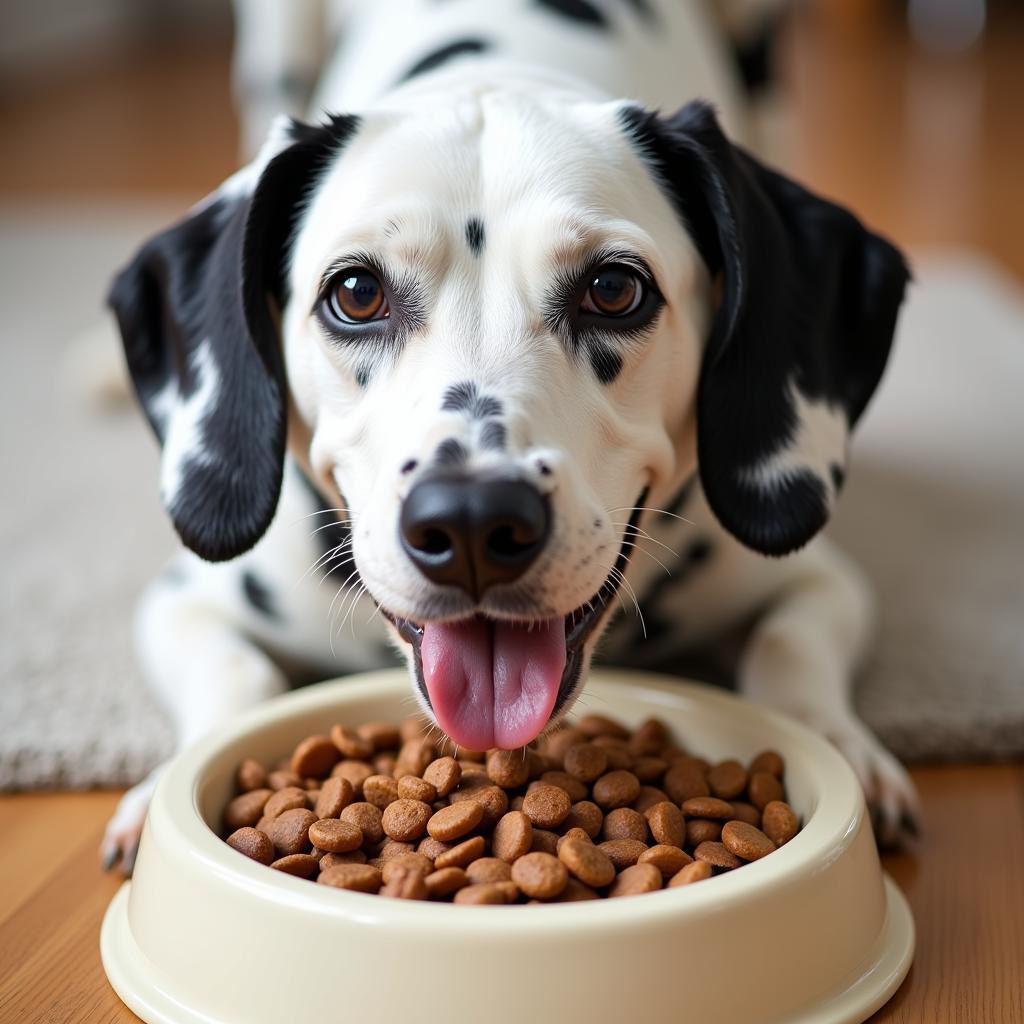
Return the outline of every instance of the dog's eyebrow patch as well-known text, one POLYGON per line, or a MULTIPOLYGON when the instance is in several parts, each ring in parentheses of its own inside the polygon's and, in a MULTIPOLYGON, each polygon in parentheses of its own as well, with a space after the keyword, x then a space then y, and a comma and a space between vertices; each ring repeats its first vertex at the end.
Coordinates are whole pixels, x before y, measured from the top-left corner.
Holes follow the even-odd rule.
POLYGON ((265 616, 272 619, 281 619, 280 613, 273 600, 270 590, 251 570, 246 570, 242 576, 242 587, 246 599, 253 608, 265 616))
POLYGON ((473 217, 468 220, 466 226, 466 240, 471 252, 475 255, 479 255, 483 248, 485 239, 484 225, 479 218, 473 217))
POLYGON ((603 12, 586 0, 537 0, 539 6, 552 13, 579 23, 599 28, 608 28, 608 22, 603 12))
POLYGON ((483 449, 504 450, 507 442, 507 431, 504 424, 496 420, 489 420, 483 424, 480 434, 480 444, 483 449))
POLYGON ((465 462, 468 458, 469 453, 463 444, 455 438, 449 438, 440 443, 435 453, 435 462, 440 465, 457 465, 465 462))
POLYGON ((398 81, 406 82, 415 77, 433 70, 459 57, 471 54, 481 54, 492 48, 492 44, 486 40, 478 37, 467 37, 452 42, 428 54, 411 67, 398 81))

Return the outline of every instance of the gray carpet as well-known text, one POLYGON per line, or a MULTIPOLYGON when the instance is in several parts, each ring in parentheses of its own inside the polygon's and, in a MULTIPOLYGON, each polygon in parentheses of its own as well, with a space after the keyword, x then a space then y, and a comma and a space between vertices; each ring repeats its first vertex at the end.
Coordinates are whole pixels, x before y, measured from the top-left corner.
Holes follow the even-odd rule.
MULTIPOLYGON (((96 369, 66 356, 68 340, 94 321, 110 273, 149 230, 175 209, 119 206, 0 212, 0 429, 2 587, 0 591, 0 788, 119 786, 138 779, 171 748, 167 722, 140 685, 130 651, 130 616, 135 595, 174 547, 156 498, 156 455, 152 440, 133 411, 96 411, 81 398, 81 380, 96 369)), ((997 269, 968 253, 921 256, 912 303, 904 320, 896 361, 856 443, 854 467, 833 533, 862 561, 876 581, 882 598, 881 638, 856 695, 859 710, 892 748, 906 759, 1011 757, 1024 755, 1024 461, 1020 444, 1024 436, 1024 297, 997 269)))

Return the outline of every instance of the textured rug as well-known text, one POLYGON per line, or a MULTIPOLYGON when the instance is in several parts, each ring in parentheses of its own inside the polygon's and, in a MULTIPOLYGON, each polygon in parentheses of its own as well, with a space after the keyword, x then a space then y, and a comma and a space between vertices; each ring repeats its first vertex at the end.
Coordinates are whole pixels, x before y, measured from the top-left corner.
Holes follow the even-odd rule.
MULTIPOLYGON (((96 367, 67 356, 68 340, 99 319, 99 306, 111 273, 145 234, 174 214, 176 206, 135 208, 121 204, 110 207, 0 211, 0 487, 0 552, 3 568, 0 589, 0 788, 115 786, 134 782, 171 750, 168 723, 141 685, 130 651, 131 608, 139 590, 174 548, 171 533, 156 499, 156 448, 134 409, 98 411, 83 400, 81 382, 96 367)), ((1024 294, 982 257, 953 252, 919 255, 915 288, 902 324, 894 363, 856 441, 853 468, 833 533, 877 581, 882 610, 880 637, 856 693, 857 708, 895 752, 906 759, 1011 757, 1024 755, 1024 402, 1024 294)))

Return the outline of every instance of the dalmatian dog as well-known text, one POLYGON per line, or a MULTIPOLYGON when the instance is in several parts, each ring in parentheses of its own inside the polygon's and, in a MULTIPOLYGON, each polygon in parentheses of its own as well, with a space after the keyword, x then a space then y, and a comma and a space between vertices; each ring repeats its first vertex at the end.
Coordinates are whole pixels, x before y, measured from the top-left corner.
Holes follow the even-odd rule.
MULTIPOLYGON (((742 147, 745 108, 722 33, 698 5, 666 0, 389 0, 387 5, 325 7, 326 28, 300 24, 317 4, 243 3, 241 53, 263 45, 271 52, 241 68, 268 67, 277 81, 274 103, 249 79, 251 125, 311 82, 313 44, 328 40, 309 122, 278 119, 256 157, 178 223, 144 244, 110 292, 137 397, 162 447, 159 491, 184 548, 144 594, 137 618, 138 653, 146 679, 173 715, 182 745, 293 684, 405 660, 418 706, 456 743, 473 749, 525 746, 574 708, 596 649, 614 663, 648 664, 729 647, 740 693, 798 718, 836 743, 862 779, 884 843, 914 828, 915 794, 905 771, 853 713, 850 683, 872 639, 873 597, 859 570, 820 535, 845 480, 849 436, 883 374, 909 272, 899 251, 844 210, 765 166, 742 147)), ((105 836, 103 859, 128 871, 158 771, 126 795, 105 836)))

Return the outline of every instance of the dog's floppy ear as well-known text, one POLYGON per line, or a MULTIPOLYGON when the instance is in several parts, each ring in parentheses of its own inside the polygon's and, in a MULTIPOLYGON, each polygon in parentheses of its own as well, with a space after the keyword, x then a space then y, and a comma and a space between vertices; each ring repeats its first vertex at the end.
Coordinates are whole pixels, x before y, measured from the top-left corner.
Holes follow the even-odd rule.
POLYGON ((703 489, 718 521, 744 544, 764 554, 782 555, 801 547, 825 524, 845 473, 848 434, 876 388, 884 368, 909 274, 900 251, 865 228, 852 214, 765 167, 726 139, 708 105, 693 102, 668 119, 632 106, 623 109, 623 121, 671 197, 722 292, 698 384, 698 459, 703 489))
POLYGON ((183 542, 203 558, 215 561, 230 559, 252 547, 265 532, 276 510, 283 469, 287 410, 286 383, 278 329, 279 312, 285 301, 285 274, 294 226, 304 200, 325 167, 356 127, 356 118, 336 116, 317 128, 293 122, 277 125, 257 161, 230 179, 185 219, 149 241, 115 280, 108 300, 117 317, 134 386, 148 418, 162 445, 161 497, 183 542))

